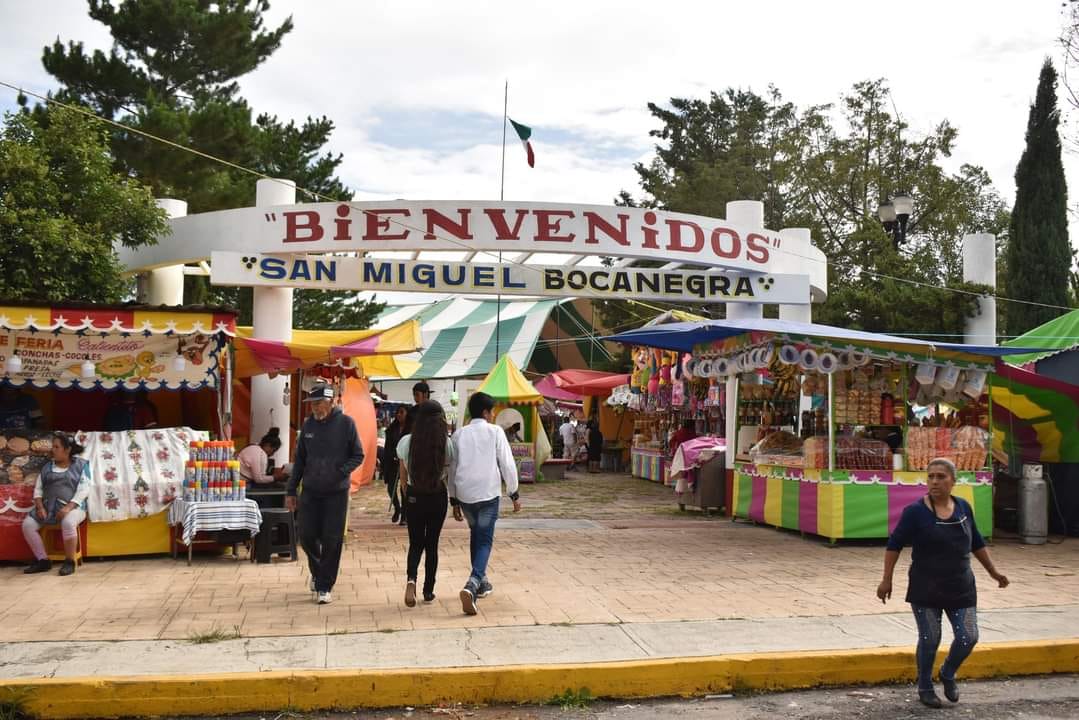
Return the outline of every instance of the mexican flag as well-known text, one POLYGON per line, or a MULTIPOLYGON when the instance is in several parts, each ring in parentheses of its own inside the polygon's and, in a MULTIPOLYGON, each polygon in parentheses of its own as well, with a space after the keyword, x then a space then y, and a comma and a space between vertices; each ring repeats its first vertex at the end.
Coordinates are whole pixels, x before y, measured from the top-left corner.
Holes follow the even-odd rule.
POLYGON ((530 127, 523 125, 509 119, 509 121, 512 125, 520 139, 527 153, 527 161, 529 166, 534 168, 535 164, 534 152, 530 142, 532 131, 530 127))

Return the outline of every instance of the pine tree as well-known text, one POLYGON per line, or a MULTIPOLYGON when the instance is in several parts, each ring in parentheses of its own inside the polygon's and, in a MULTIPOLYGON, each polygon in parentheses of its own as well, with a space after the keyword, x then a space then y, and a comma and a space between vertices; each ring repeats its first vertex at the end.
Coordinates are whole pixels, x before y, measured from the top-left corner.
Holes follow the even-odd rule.
MULTIPOLYGON (((1010 239, 1007 249, 1006 293, 1012 298, 1056 306, 1067 306, 1069 302, 1069 283, 1073 257, 1067 230, 1067 194, 1058 128, 1060 119, 1057 107, 1057 74, 1050 59, 1046 59, 1041 69, 1036 97, 1030 111, 1026 133, 1026 147, 1016 169, 1016 198, 1011 220, 1010 239)), ((1063 311, 1054 307, 1014 303, 1008 307, 1007 330, 1009 335, 1021 334, 1060 315, 1063 311)))
MULTIPOLYGON (((262 173, 295 181, 297 186, 334 200, 350 200, 351 192, 335 175, 343 156, 322 152, 335 126, 329 118, 306 118, 302 124, 255 112, 239 94, 238 79, 258 67, 276 51, 293 27, 291 16, 275 28, 263 27, 269 0, 88 0, 90 16, 108 27, 115 43, 109 52, 87 52, 81 42, 57 42, 43 50, 44 68, 62 83, 57 99, 89 106, 99 114, 127 126, 262 173)), ((255 178, 249 174, 131 132, 112 130, 111 145, 118 170, 147 184, 157 197, 185 199, 191 214, 251 205, 255 199, 255 178)), ((371 320, 382 307, 355 301, 355 292, 318 291, 297 304, 298 328, 326 320, 334 328, 357 327, 340 323, 371 320)), ((213 302, 231 305, 240 310, 240 323, 251 322, 251 289, 210 287, 202 277, 185 278, 185 301, 194 303, 213 302)), ((299 201, 315 201, 315 196, 301 192, 299 201)), ((311 291, 299 290, 297 300, 311 291)))

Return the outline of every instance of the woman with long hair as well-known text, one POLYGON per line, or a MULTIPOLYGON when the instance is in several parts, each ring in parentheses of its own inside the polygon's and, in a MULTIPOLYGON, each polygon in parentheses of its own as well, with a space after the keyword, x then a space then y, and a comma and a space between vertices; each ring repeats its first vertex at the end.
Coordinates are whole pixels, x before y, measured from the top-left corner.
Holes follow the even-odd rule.
POLYGON ((446 478, 453 451, 448 435, 445 415, 440 404, 432 400, 426 400, 416 406, 410 434, 401 438, 397 445, 397 455, 400 460, 400 481, 405 489, 405 507, 409 536, 405 598, 405 605, 412 608, 416 603, 416 582, 421 555, 425 555, 425 575, 423 587, 423 601, 429 603, 435 599, 434 589, 438 563, 438 545, 448 506, 446 478))

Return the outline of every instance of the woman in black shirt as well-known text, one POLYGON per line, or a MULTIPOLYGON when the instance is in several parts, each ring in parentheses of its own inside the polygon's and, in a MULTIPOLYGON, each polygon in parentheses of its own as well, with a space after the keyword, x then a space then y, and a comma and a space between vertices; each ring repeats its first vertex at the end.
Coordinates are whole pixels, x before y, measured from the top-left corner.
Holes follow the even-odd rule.
POLYGON ((901 550, 909 544, 913 550, 906 601, 911 604, 919 632, 916 653, 919 700, 929 707, 940 708, 942 704, 932 684, 933 663, 940 643, 942 614, 946 614, 953 629, 954 640, 939 673, 946 698, 954 704, 959 698, 955 675, 978 641, 975 580, 970 563, 970 554, 974 555, 1001 588, 1009 586, 1008 578, 996 570, 984 541, 977 528, 972 508, 966 501, 951 494, 956 478, 956 467, 950 460, 939 458, 930 462, 927 469, 928 491, 926 496, 905 508, 886 548, 883 578, 877 590, 877 596, 883 603, 891 597, 893 572, 901 550))

